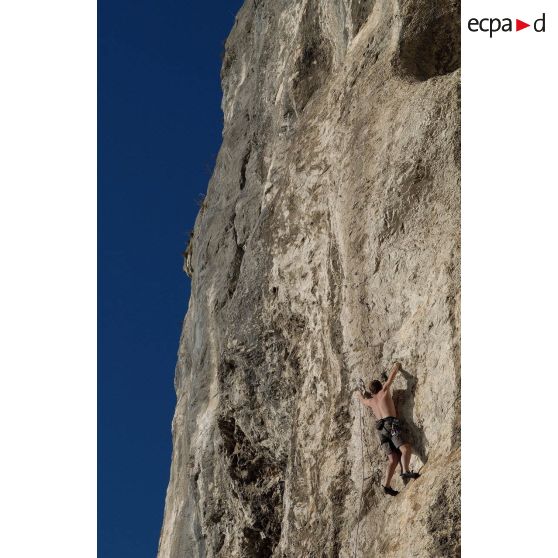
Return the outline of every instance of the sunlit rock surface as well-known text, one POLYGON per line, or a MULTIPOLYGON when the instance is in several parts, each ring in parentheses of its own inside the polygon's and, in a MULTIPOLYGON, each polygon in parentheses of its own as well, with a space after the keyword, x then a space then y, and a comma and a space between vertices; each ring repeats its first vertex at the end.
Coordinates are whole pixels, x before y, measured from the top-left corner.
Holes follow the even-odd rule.
POLYGON ((246 0, 226 43, 222 70, 224 131, 217 163, 195 225, 187 268, 192 274, 192 292, 179 349, 176 377, 177 405, 173 425, 174 450, 158 558, 209 557, 451 557, 459 555, 460 510, 459 175, 459 4, 450 0, 246 0), (384 496, 380 484, 386 460, 379 449, 372 418, 351 395, 357 379, 376 379, 397 358, 405 369, 393 386, 400 412, 416 451, 412 464, 423 476, 404 487, 397 475, 394 487, 403 491, 395 498, 384 496))

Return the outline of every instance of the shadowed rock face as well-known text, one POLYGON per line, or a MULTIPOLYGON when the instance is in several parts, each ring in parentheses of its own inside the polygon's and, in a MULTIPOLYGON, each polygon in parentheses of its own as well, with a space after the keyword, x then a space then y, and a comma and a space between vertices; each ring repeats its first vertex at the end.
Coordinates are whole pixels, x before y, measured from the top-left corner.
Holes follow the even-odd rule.
POLYGON ((158 558, 209 557, 453 557, 459 554, 459 49, 459 5, 452 0, 246 0, 227 41, 222 70, 224 127, 221 151, 195 226, 189 252, 188 271, 192 272, 192 293, 180 344, 176 374, 177 405, 173 425, 174 451, 158 558), (397 478, 394 487, 403 491, 395 498, 384 497, 380 483, 386 460, 380 453, 371 415, 354 400, 351 391, 358 378, 376 379, 395 358, 405 367, 394 385, 394 396, 416 454, 411 463, 423 476, 405 487, 397 478))

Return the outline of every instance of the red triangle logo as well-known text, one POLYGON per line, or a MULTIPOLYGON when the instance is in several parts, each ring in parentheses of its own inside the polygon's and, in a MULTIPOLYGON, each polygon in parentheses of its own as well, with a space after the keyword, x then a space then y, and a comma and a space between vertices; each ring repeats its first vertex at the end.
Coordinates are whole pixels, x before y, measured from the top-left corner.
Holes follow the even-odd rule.
POLYGON ((531 26, 530 25, 530 24, 523 22, 522 20, 516 19, 516 31, 519 31, 524 29, 531 26))

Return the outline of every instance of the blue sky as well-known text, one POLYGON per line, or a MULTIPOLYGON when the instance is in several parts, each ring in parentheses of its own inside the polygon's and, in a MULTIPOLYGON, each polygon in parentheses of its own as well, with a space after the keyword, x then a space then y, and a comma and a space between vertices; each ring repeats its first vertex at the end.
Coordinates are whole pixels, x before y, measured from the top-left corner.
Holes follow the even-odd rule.
POLYGON ((184 0, 99 0, 99 85, 98 106, 99 128, 99 388, 99 555, 103 558, 153 558, 156 553, 171 459, 171 422, 175 401, 173 376, 180 331, 189 296, 189 281, 183 272, 181 255, 196 215, 198 196, 205 192, 221 140, 222 121, 219 73, 222 48, 242 1, 237 0, 191 3, 184 0))

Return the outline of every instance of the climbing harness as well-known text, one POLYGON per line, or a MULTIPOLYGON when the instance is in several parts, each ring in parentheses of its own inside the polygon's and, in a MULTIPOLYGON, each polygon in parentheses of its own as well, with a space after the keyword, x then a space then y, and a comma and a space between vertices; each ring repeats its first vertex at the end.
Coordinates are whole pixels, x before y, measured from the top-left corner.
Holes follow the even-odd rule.
POLYGON ((377 430, 381 431, 385 429, 385 430, 391 437, 395 436, 401 432, 401 428, 400 423, 398 418, 394 417, 385 417, 385 418, 377 420, 375 424, 377 430))

